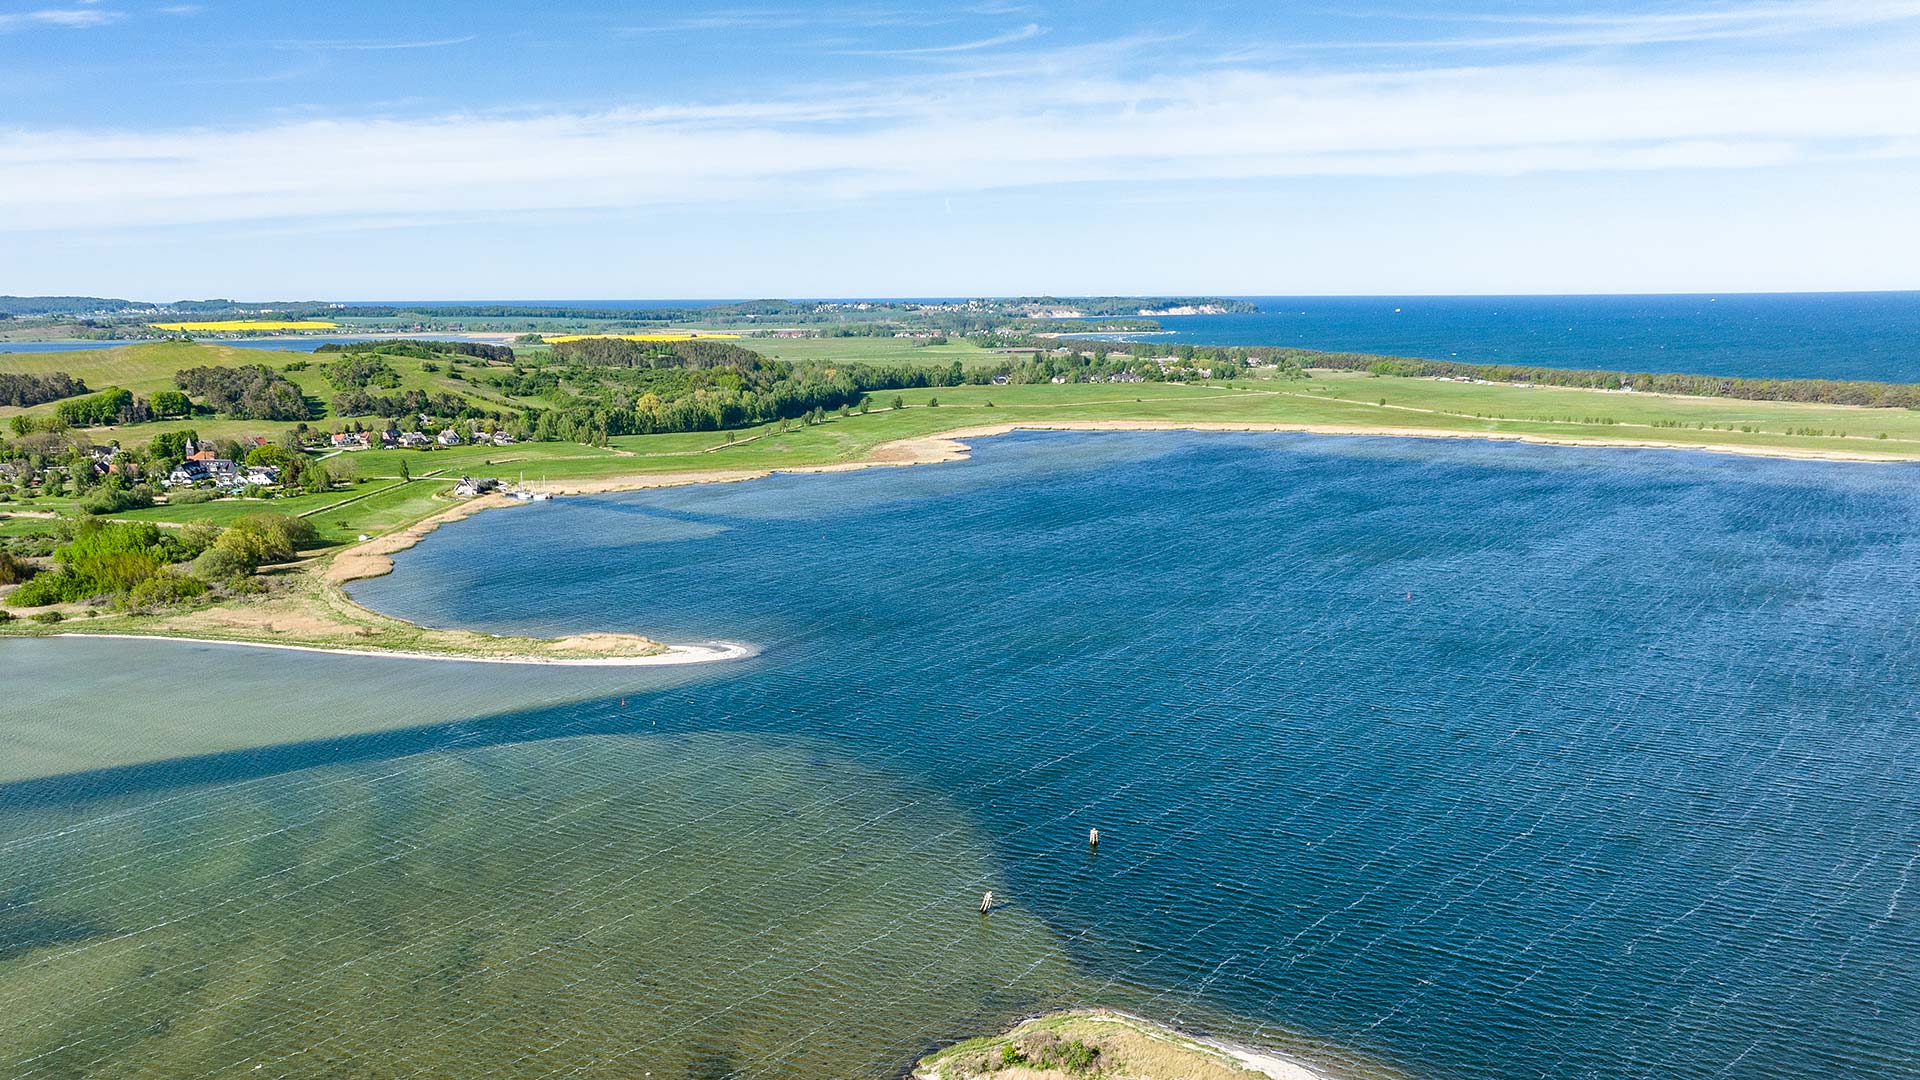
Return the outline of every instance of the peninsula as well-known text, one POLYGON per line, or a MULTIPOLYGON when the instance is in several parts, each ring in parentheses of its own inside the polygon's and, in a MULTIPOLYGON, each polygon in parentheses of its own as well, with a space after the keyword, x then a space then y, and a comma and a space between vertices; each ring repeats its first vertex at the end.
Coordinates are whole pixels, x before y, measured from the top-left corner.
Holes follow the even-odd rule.
POLYGON ((1136 1016, 1105 1010, 1071 1010, 1026 1020, 1003 1034, 969 1040, 924 1057, 912 1070, 913 1080, 1080 1080, 1097 1076, 1124 1077, 1128 1080, 1239 1080, 1257 1076, 1273 1080, 1319 1080, 1318 1074, 1302 1064, 1274 1055, 1182 1033, 1136 1016))
POLYGON ((6 437, 0 438, 0 635, 113 634, 171 637, 418 657, 552 663, 673 663, 735 658, 745 646, 668 646, 637 635, 587 634, 552 641, 420 627, 355 605, 340 586, 391 569, 390 557, 446 521, 540 497, 752 479, 774 473, 937 463, 965 457, 972 441, 1015 430, 1186 430, 1478 439, 1874 462, 1920 461, 1920 413, 1903 406, 1916 388, 1890 384, 1766 382, 1503 369, 1280 350, 1111 351, 1104 343, 815 337, 704 338, 666 333, 514 345, 425 340, 355 342, 307 355, 173 340, 89 351, 0 355, 6 437), (138 572, 92 579, 77 566, 101 547, 139 550, 138 572))

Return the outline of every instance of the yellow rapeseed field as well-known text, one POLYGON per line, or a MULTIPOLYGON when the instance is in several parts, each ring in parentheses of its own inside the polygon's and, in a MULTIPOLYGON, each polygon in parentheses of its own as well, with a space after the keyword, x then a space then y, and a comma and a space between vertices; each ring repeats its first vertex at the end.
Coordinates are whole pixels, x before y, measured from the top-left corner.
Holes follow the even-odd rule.
POLYGON ((294 321, 252 320, 225 320, 220 321, 159 323, 149 324, 154 328, 170 331, 185 332, 272 331, 338 329, 338 323, 316 320, 294 321))
POLYGON ((643 342, 665 342, 698 339, 738 339, 741 335, 721 333, 673 332, 669 333, 635 334, 581 334, 546 336, 545 341, 549 343, 558 343, 581 340, 601 339, 643 342))

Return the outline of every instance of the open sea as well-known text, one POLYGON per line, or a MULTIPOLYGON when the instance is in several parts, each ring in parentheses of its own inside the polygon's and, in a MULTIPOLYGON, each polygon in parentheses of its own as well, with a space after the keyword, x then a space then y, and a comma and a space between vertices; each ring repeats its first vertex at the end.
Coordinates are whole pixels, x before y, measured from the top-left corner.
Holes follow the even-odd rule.
POLYGON ((1818 378, 1920 383, 1920 292, 1877 293, 1456 297, 1245 297, 1261 309, 1251 314, 1162 318, 1167 334, 1096 336, 1178 344, 1293 347, 1487 363, 1642 372, 1675 372, 1762 378, 1818 378))
POLYGON ((971 461, 558 500, 487 513, 444 527, 354 594, 376 608, 434 624, 545 634, 605 628, 762 646, 752 660, 674 669, 568 669, 439 664, 171 644, 72 640, 0 642, 0 1077, 892 1077, 925 1050, 1049 1007, 1095 1002, 1295 1054, 1334 1074, 1431 1080, 1882 1080, 1920 1076, 1920 467, 1437 440, 1260 435, 1025 433, 979 441, 971 461))
MULTIPOLYGON (((1920 292, 1601 296, 1432 297, 1245 297, 1261 309, 1253 314, 1162 318, 1168 332, 1151 335, 1091 335, 1096 337, 1197 345, 1282 346, 1465 361, 1643 372, 1680 372, 1767 378, 1821 378, 1920 383, 1920 292)), ((501 301, 547 306, 634 310, 666 306, 698 307, 719 301, 610 300, 606 301, 501 301)), ((308 351, 324 343, 353 338, 295 337, 232 340, 221 343, 253 348, 308 351)), ((0 354, 105 347, 113 342, 0 342, 0 354)))

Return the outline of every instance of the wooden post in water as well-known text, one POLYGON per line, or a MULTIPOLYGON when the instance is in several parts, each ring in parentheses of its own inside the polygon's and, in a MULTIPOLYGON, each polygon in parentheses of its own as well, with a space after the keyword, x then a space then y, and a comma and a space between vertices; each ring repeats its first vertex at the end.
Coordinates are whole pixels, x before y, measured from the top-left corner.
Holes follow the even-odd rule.
POLYGON ((1100 841, 1100 835, 1097 827, 1090 829, 1088 841, 1090 847, 1097 847, 1100 841))
POLYGON ((994 903, 994 898, 993 894, 989 889, 983 896, 980 905, 980 911, 983 915, 990 913, 994 903))

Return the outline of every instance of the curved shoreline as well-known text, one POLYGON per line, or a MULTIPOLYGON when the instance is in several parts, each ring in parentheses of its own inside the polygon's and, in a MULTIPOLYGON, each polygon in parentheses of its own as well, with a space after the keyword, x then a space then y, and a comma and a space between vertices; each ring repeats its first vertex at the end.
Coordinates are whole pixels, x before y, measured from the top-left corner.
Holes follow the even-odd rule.
MULTIPOLYGON (((894 440, 874 445, 865 458, 839 463, 785 466, 756 470, 720 470, 628 475, 529 483, 528 488, 554 495, 606 494, 702 483, 740 482, 780 474, 806 474, 852 471, 869 468, 932 464, 969 459, 972 449, 969 441, 1023 431, 1110 432, 1198 432, 1302 434, 1334 436, 1469 440, 1580 448, 1692 451, 1752 457, 1871 464, 1920 464, 1920 457, 1865 451, 1707 444, 1623 437, 1563 436, 1533 433, 1453 431, 1425 428, 1312 424, 1134 420, 1017 420, 998 424, 963 426, 948 431, 894 440)), ((443 523, 437 514, 423 534, 443 523)), ((464 514, 446 516, 444 520, 456 520, 464 514)), ((512 500, 500 499, 501 505, 513 505, 512 500)), ((489 507, 477 506, 470 513, 489 507)))
MULTIPOLYGON (((893 440, 872 446, 864 457, 852 461, 755 469, 720 469, 638 474, 528 484, 531 489, 556 495, 606 494, 697 484, 743 482, 782 473, 808 474, 961 461, 971 457, 971 441, 1024 430, 1082 432, 1170 431, 1303 434, 1354 437, 1466 439, 1571 447, 1691 451, 1786 459, 1888 464, 1915 461, 1912 457, 1864 451, 1698 444, 1665 440, 1353 425, 1137 420, 1016 420, 997 424, 960 426, 948 431, 893 440)), ((566 666, 667 666, 737 659, 758 653, 754 646, 734 643, 668 645, 635 635, 596 633, 569 639, 524 639, 521 651, 493 652, 437 651, 431 648, 380 647, 205 637, 184 626, 181 633, 41 630, 9 633, 4 636, 126 638, 189 642, 414 660, 566 666), (574 648, 592 638, 588 655, 541 655, 525 647, 574 648)), ((369 609, 353 600, 340 586, 393 572, 393 555, 411 548, 441 526, 492 509, 523 504, 494 493, 449 506, 402 529, 340 550, 310 574, 322 593, 322 607, 423 635, 465 636, 483 642, 492 636, 472 632, 435 630, 369 609)), ((231 627, 237 634, 278 633, 271 622, 258 629, 236 623, 231 627)))
MULTIPOLYGON (((1109 1008, 1089 1007, 1067 1009, 1026 1017, 996 1035, 970 1039, 926 1055, 908 1071, 913 1080, 976 1080, 981 1074, 968 1067, 967 1059, 984 1051, 990 1054, 1002 1046, 1019 1046, 1024 1039, 1048 1030, 1084 1034, 1111 1027, 1112 1033, 1138 1037, 1168 1053, 1169 1059, 1155 1063, 1184 1077, 1199 1068, 1217 1077, 1224 1073, 1277 1080, 1329 1080, 1329 1074, 1301 1060, 1277 1051, 1253 1048, 1225 1040, 1194 1034, 1135 1014, 1109 1008)), ((1148 1080, 1175 1080, 1173 1075, 1162 1076, 1150 1071, 1137 1074, 1148 1080)), ((1023 1068, 1051 1068, 1036 1062, 1023 1068)))
POLYGON ((645 655, 625 656, 583 657, 487 656, 393 650, 339 648, 285 643, 139 633, 63 632, 44 636, 101 639, 126 639, 292 651, 364 657, 450 662, 589 667, 627 667, 676 666, 742 659, 758 654, 758 648, 743 643, 721 642, 664 646, 664 651, 645 655))

